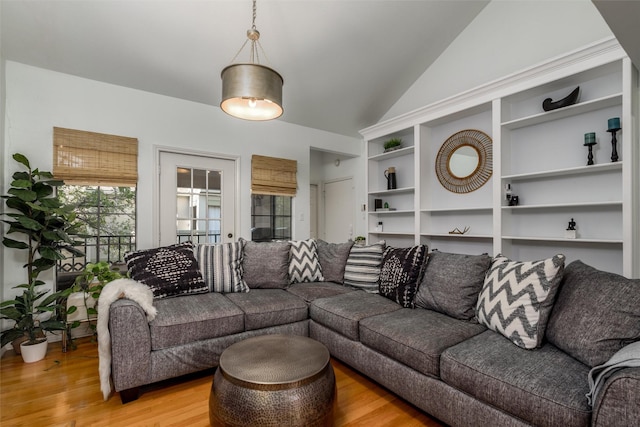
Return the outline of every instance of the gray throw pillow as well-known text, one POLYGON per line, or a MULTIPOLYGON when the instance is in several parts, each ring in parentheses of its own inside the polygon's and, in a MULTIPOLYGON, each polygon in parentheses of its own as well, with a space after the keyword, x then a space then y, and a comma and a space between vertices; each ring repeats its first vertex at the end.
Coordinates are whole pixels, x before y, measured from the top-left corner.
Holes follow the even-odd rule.
POLYGON ((482 288, 486 272, 491 264, 492 258, 488 255, 468 255, 434 251, 429 254, 424 276, 415 299, 416 306, 440 312, 460 320, 470 320, 475 318, 475 307, 479 293, 482 288))
POLYGON ((337 243, 331 243, 321 240, 316 241, 319 260, 325 281, 331 281, 342 284, 344 279, 345 267, 353 242, 337 243))
POLYGON ((613 273, 602 271, 578 261, 574 261, 566 267, 563 280, 553 309, 549 321, 546 334, 548 341, 573 357, 591 367, 600 365, 607 361, 619 350, 626 345, 640 340, 640 279, 629 279, 613 273))
POLYGON ((244 245, 243 272, 243 279, 249 288, 276 288, 283 289, 289 286, 288 268, 289 264, 289 243, 285 241, 277 242, 257 242, 245 241, 242 238, 244 245))

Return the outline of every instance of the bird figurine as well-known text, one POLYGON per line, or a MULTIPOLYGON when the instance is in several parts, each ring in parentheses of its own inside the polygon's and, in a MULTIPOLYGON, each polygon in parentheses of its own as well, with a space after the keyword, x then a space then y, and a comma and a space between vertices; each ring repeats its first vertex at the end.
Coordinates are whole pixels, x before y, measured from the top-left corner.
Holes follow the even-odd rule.
POLYGON ((549 111, 565 107, 571 105, 575 104, 578 100, 580 92, 580 87, 578 86, 566 97, 557 101, 553 102, 551 98, 546 98, 543 102, 542 106, 544 111, 549 111))

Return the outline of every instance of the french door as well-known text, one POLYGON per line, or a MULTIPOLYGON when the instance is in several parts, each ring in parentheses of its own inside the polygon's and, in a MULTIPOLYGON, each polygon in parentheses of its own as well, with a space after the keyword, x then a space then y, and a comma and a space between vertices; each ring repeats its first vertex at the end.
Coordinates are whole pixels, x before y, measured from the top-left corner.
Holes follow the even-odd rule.
POLYGON ((190 240, 196 243, 217 243, 233 241, 235 237, 236 175, 236 160, 160 151, 159 156, 159 230, 158 235, 159 245, 163 246, 190 240))

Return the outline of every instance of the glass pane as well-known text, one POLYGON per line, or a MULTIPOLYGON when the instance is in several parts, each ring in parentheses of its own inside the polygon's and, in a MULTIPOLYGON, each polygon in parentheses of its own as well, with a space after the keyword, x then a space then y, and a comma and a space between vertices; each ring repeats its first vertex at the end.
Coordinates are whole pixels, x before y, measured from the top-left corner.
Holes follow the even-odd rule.
POLYGON ((219 171, 208 171, 208 186, 207 188, 211 191, 215 191, 220 192, 221 190, 221 172, 219 171))
POLYGON ((194 192, 200 193, 201 192, 206 192, 207 188, 207 170, 193 169, 193 186, 194 192), (200 189, 202 191, 196 191, 200 189))

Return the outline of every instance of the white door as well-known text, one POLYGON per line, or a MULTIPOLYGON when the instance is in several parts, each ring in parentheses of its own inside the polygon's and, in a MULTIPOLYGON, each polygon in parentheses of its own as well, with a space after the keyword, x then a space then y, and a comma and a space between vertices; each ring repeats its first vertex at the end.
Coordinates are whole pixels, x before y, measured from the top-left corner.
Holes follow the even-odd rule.
POLYGON ((159 157, 159 245, 163 246, 190 240, 196 243, 212 243, 229 242, 235 240, 236 172, 236 162, 232 160, 198 155, 183 154, 161 151, 159 157))
POLYGON ((326 182, 324 186, 324 208, 325 228, 324 233, 326 241, 334 243, 346 242, 349 238, 353 238, 353 228, 355 213, 354 199, 355 201, 353 182, 352 177, 338 180, 326 182))

